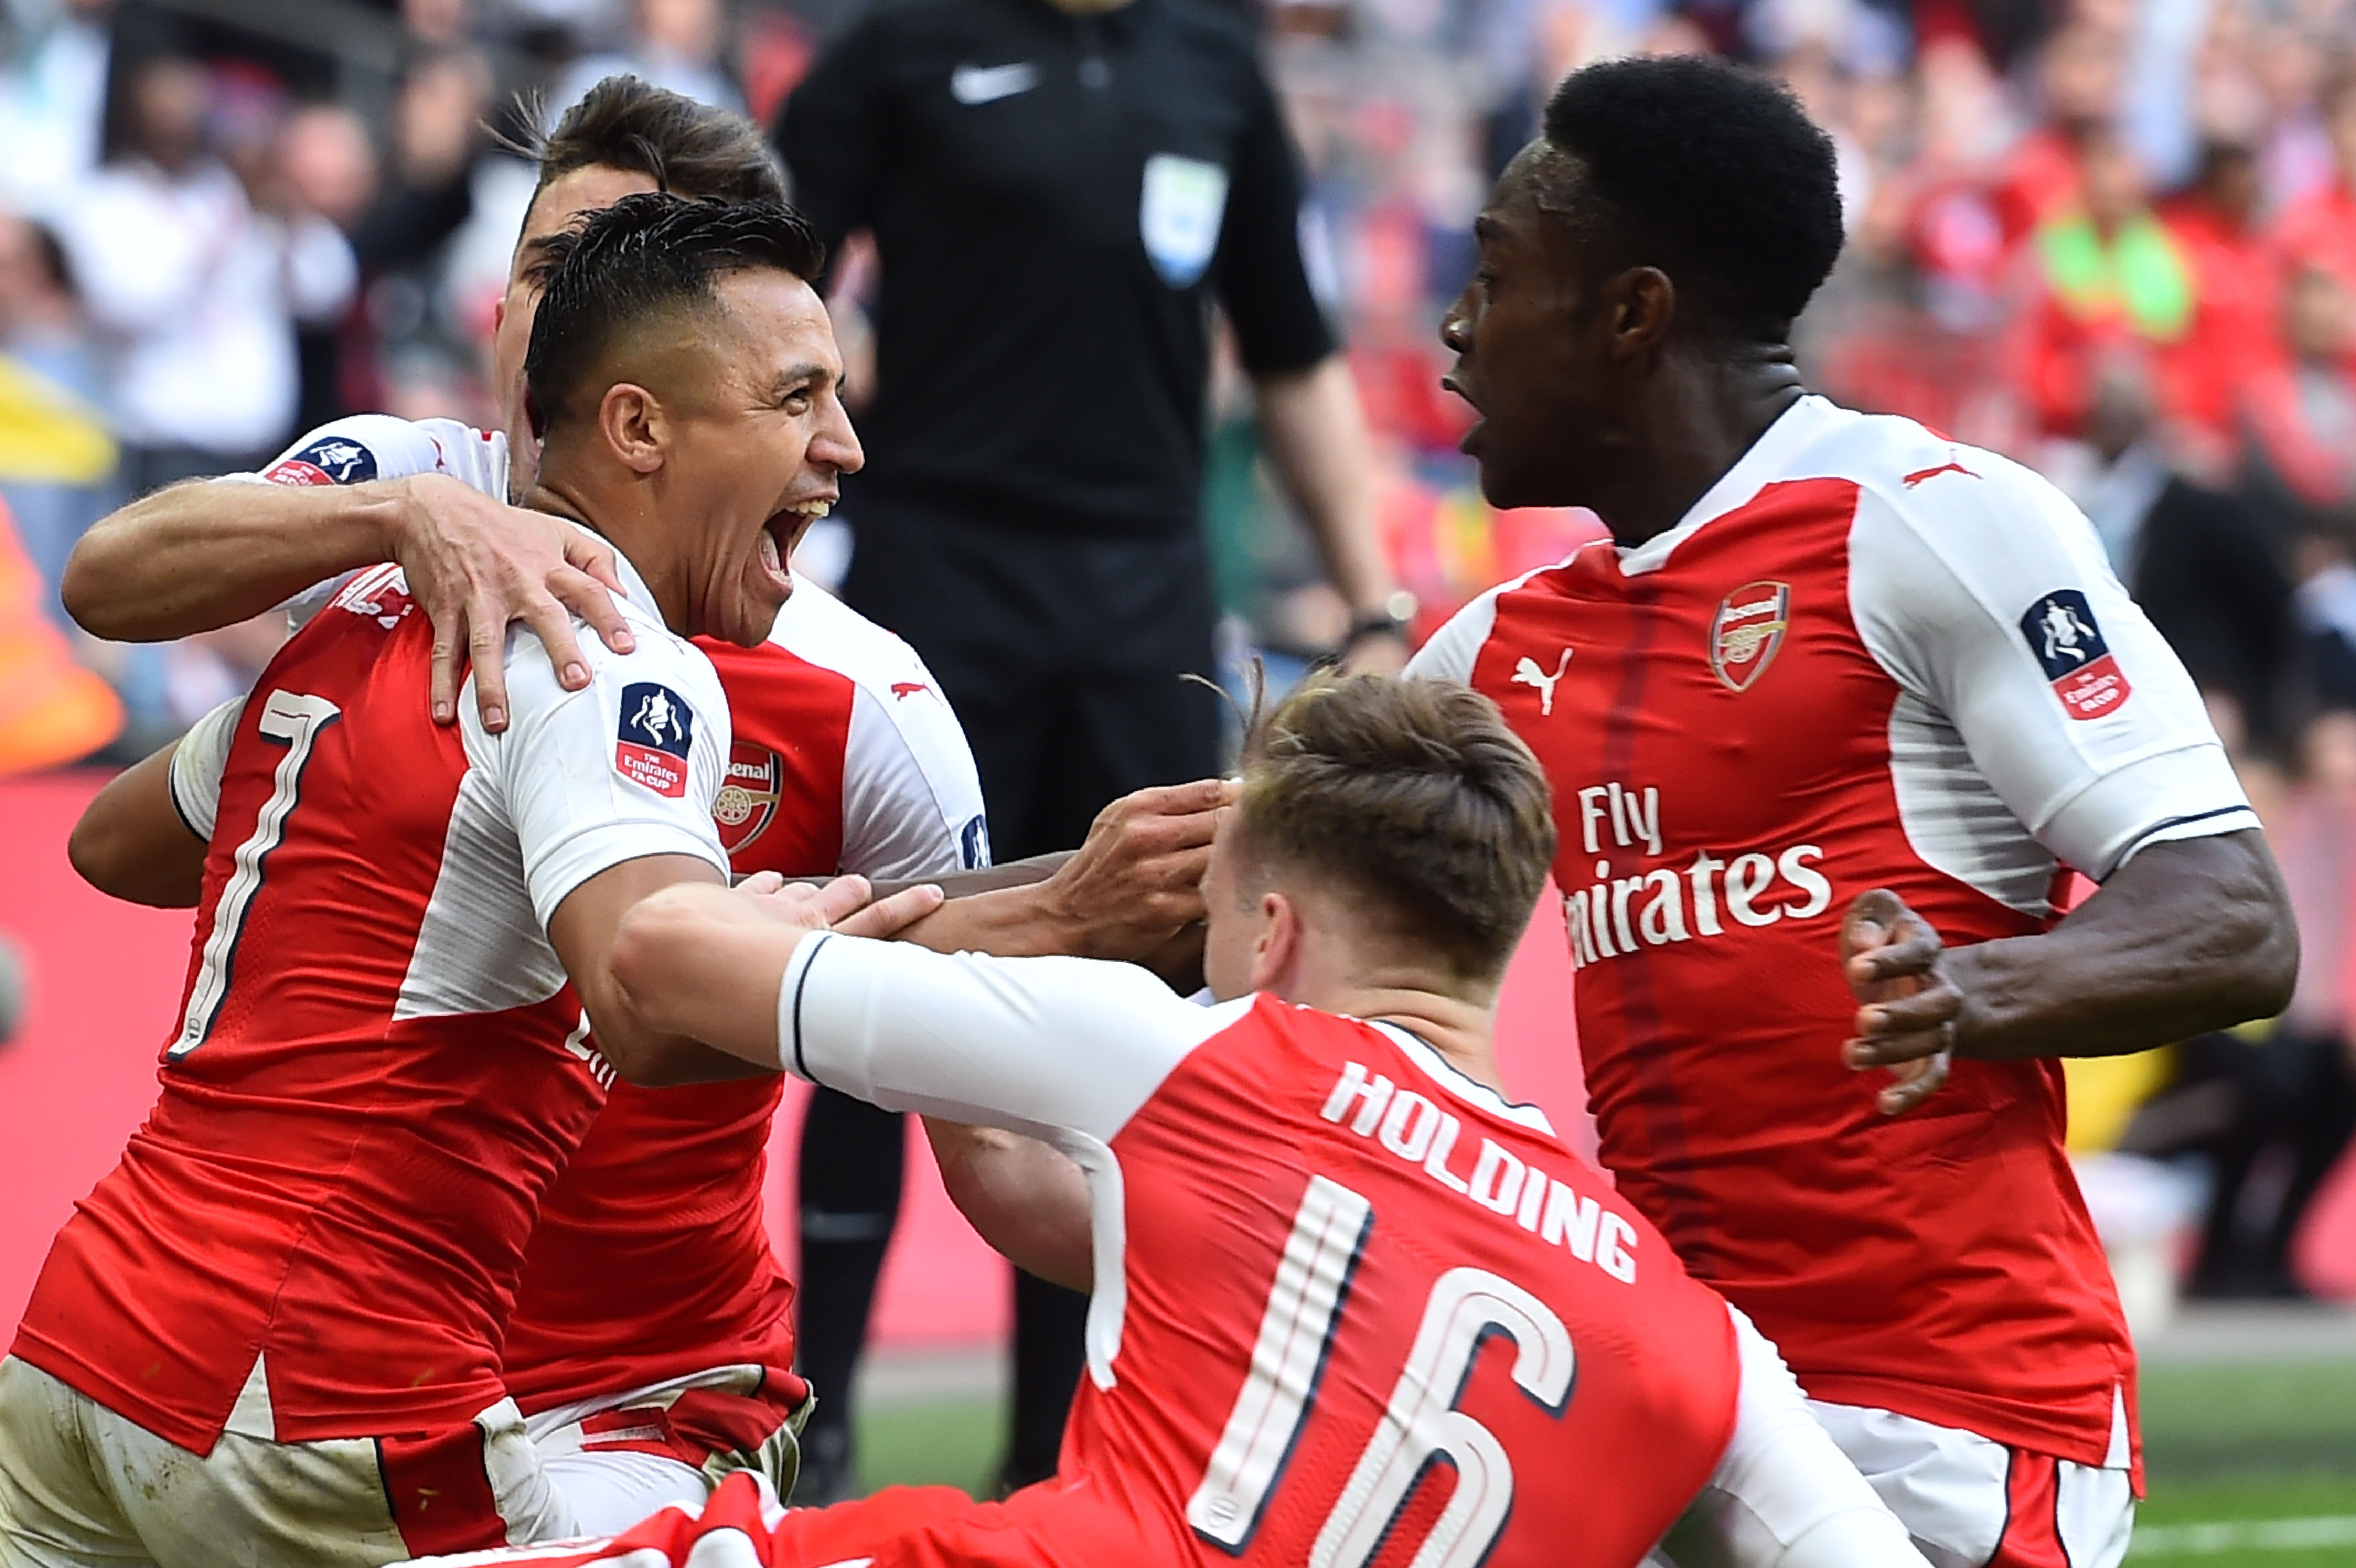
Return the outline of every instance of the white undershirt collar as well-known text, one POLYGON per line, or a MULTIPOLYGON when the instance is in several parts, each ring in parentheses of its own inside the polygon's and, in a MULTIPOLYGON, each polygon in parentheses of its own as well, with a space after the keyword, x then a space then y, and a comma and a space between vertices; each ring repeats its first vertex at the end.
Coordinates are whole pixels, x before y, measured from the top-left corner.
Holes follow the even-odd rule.
POLYGON ((1511 1103, 1493 1088, 1461 1072, 1433 1047, 1406 1029, 1380 1020, 1360 1019, 1390 1039, 1431 1082, 1458 1099, 1530 1130, 1553 1137, 1555 1130, 1543 1110, 1536 1104, 1511 1103))

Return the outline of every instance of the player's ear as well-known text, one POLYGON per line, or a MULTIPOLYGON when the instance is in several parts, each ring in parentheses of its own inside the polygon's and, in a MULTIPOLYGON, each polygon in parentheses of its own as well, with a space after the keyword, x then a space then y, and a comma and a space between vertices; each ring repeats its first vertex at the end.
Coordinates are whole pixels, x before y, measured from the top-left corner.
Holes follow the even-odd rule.
POLYGON ((1292 977, 1300 956, 1302 931, 1299 907, 1289 896, 1272 889, 1262 893, 1258 906, 1258 926, 1254 941, 1249 987, 1252 991, 1268 991, 1281 997, 1292 977))
POLYGON ((637 384, 624 382, 609 386, 598 407, 599 432, 608 448, 635 473, 649 475, 662 468, 669 434, 664 411, 653 393, 637 384))
POLYGON ((1613 275, 1603 285, 1604 319, 1608 322, 1613 357, 1620 359, 1639 358, 1656 351, 1666 339, 1679 306, 1675 284, 1666 273, 1657 267, 1637 266, 1613 275))

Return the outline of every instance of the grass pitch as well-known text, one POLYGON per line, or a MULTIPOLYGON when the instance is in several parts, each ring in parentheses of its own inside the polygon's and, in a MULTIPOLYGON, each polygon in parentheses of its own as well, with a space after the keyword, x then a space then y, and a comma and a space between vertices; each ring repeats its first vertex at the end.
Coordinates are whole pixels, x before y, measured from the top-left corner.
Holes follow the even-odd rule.
MULTIPOLYGON (((2143 1409, 2149 1494, 2139 1514, 2136 1542, 2127 1562, 2142 1568, 2356 1568, 2356 1360, 2285 1364, 2153 1368, 2144 1377, 2143 1409)), ((1003 1440, 1004 1411, 999 1400, 967 1399, 872 1407, 860 1422, 862 1474, 866 1485, 946 1484, 978 1493, 987 1486, 1003 1440)))

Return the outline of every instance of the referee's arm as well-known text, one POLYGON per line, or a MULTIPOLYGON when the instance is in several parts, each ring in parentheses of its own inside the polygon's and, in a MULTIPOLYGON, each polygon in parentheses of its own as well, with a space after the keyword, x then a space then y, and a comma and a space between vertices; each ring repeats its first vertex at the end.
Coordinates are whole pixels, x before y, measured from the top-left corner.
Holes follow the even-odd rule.
POLYGON ((1236 332, 1242 361, 1253 382, 1266 447, 1281 484, 1313 531, 1332 579, 1353 610, 1354 631, 1345 653, 1352 667, 1397 670, 1408 651, 1391 620, 1397 584, 1378 542, 1371 452, 1352 377, 1309 286, 1298 237, 1302 189, 1297 161, 1271 91, 1255 70, 1248 123, 1236 161, 1216 264, 1218 294, 1236 332))

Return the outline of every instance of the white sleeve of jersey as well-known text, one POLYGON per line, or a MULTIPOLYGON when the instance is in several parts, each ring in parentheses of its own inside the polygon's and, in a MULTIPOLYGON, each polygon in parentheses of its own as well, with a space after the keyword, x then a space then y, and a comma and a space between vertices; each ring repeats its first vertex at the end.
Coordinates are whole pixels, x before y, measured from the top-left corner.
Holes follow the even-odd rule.
POLYGON ((511 716, 508 730, 494 736, 482 728, 470 676, 458 705, 468 762, 490 779, 519 841, 523 871, 541 928, 570 891, 605 869, 632 859, 668 853, 702 858, 725 875, 729 867, 711 814, 731 744, 729 710, 715 672, 702 655, 634 604, 617 599, 638 640, 632 654, 616 655, 585 633, 583 651, 592 668, 591 685, 576 693, 563 690, 537 636, 511 628, 506 656, 511 716))
POLYGON ((1108 1142, 1196 1045, 1230 1026, 1250 1005, 1248 999, 1204 1008, 1178 997, 1150 973, 1134 965, 1070 957, 1001 958, 974 954, 939 955, 911 944, 826 934, 803 940, 784 976, 778 1000, 780 1065, 796 1075, 882 1106, 1009 1129, 1054 1140, 1063 1131, 1108 1142))
POLYGON ((909 880, 984 868, 990 863, 982 796, 975 763, 961 726, 935 688, 907 694, 879 693, 863 681, 855 684, 843 771, 843 831, 840 869, 878 880, 909 880))
POLYGON ((991 864, 980 779, 966 735, 931 673, 906 642, 856 613, 817 584, 797 574, 795 591, 780 613, 769 639, 797 657, 843 677, 854 688, 842 773, 842 834, 838 869, 881 880, 919 879, 991 864))
POLYGON ((909 944, 826 933, 802 939, 782 977, 777 1002, 779 1061, 787 1072, 884 1107, 1003 1128, 1042 1139, 1071 1157, 1087 1179, 1095 1282, 1084 1339, 1090 1377, 1101 1388, 1112 1388, 1125 1316, 1125 1202, 1122 1173, 1108 1144, 1194 1047, 1234 1024, 1252 1005, 1248 998, 1205 1008, 1179 997, 1153 976, 1133 965, 1069 957, 1001 958, 973 954, 940 955, 909 944))
POLYGON ((1863 490, 1850 539, 1850 608, 1869 651, 1901 686, 1954 729, 1987 786, 2040 844, 2067 865, 2100 881, 2150 842, 2239 831, 2258 826, 2183 664, 2112 574, 2091 524, 2040 476, 1988 453, 1971 454, 1972 473, 1940 476, 1935 487, 1901 495, 1863 490))
POLYGON ((1410 677, 1447 679, 1469 685, 1479 653, 1494 629, 1497 598, 1522 580, 1485 591, 1457 612, 1410 657, 1402 673, 1410 677))
POLYGON ((1728 1307, 1738 1338, 1740 1376, 1736 1427, 1717 1468, 1655 1554, 1680 1568, 1928 1568, 1905 1530, 1815 1419, 1779 1353, 1740 1310, 1728 1307))
MULTIPOLYGON (((505 433, 481 432, 452 419, 410 421, 385 414, 363 413, 340 418, 305 432, 262 470, 224 475, 225 482, 312 485, 340 485, 401 478, 428 472, 443 472, 497 499, 507 500, 509 461, 505 433)), ((282 606, 297 630, 334 597, 349 577, 349 573, 298 593, 282 606)))
POLYGON ((176 747, 167 777, 168 795, 178 816, 198 838, 209 841, 217 821, 220 789, 230 745, 246 700, 241 695, 224 702, 204 716, 183 735, 176 747))

